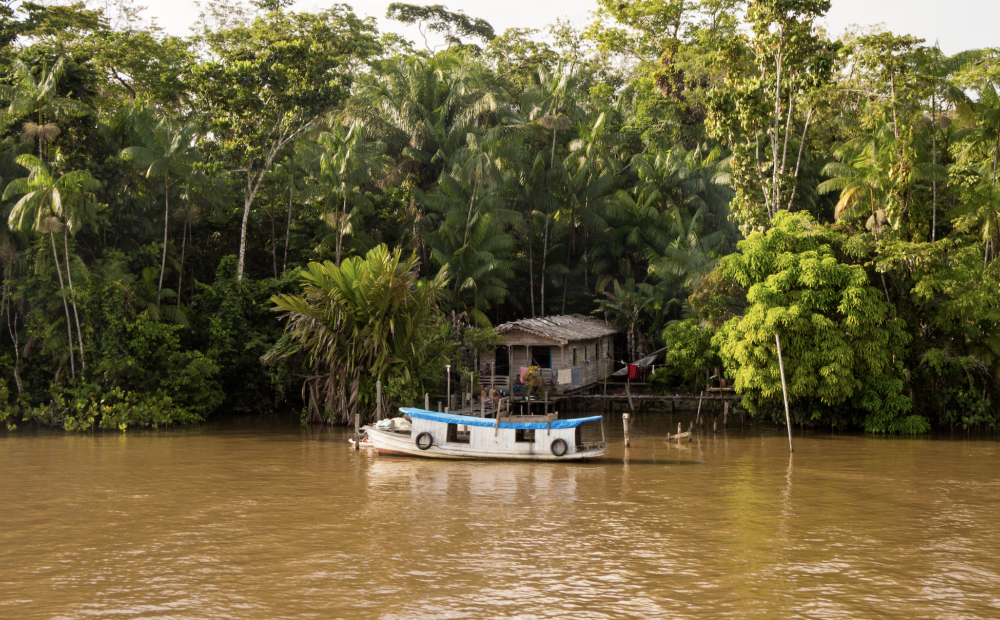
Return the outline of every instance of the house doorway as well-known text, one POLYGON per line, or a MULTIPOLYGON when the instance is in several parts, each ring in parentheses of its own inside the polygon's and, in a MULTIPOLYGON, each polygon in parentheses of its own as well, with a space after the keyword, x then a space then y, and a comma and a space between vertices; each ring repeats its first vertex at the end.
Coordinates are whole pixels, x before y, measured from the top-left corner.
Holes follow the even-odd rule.
POLYGON ((499 346, 495 348, 495 368, 497 376, 510 376, 510 364, 508 347, 504 346, 499 346))
POLYGON ((532 364, 542 368, 548 369, 551 368, 551 356, 550 347, 546 346, 532 346, 531 349, 532 364))

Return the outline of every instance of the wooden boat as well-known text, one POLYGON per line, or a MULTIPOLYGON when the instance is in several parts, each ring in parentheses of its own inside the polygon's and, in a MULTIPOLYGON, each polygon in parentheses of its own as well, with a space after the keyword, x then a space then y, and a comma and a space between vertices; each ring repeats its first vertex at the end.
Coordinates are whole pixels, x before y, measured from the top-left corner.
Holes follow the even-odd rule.
POLYGON ((368 435, 380 454, 413 456, 448 459, 500 459, 557 461, 586 459, 602 456, 605 452, 603 429, 603 418, 599 416, 560 420, 556 413, 545 416, 500 416, 494 419, 435 412, 412 408, 400 408, 401 412, 409 417, 412 423, 412 430, 401 431, 368 427, 368 435), (581 424, 601 423, 601 441, 588 443, 582 441, 581 424))

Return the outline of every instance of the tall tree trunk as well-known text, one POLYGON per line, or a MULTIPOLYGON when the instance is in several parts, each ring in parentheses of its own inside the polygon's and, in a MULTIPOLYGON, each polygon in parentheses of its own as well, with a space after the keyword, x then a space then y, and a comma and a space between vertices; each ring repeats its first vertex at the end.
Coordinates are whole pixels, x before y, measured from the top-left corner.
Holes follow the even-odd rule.
POLYGON ((554 166, 554 160, 556 141, 556 136, 559 130, 553 130, 553 138, 551 151, 550 164, 550 171, 554 166))
POLYGON ((177 297, 177 307, 180 307, 181 303, 182 281, 185 258, 186 240, 188 227, 188 223, 184 222, 182 229, 182 251, 180 261, 180 266, 178 278, 177 297))
POLYGON ((283 271, 287 271, 287 265, 290 231, 290 226, 292 219, 292 214, 294 195, 294 180, 295 164, 294 160, 295 154, 295 146, 293 142, 290 169, 289 201, 284 248, 283 271))
MULTIPOLYGON (((932 97, 932 163, 936 165, 936 103, 936 92, 932 97)), ((932 182, 933 201, 932 214, 932 242, 936 241, 936 221, 937 199, 937 184, 935 178, 932 182)))
POLYGON ((530 208, 528 212, 529 226, 529 237, 528 241, 529 259, 529 282, 530 290, 531 312, 532 319, 536 317, 535 308, 535 291, 533 265, 533 218, 530 208))
POLYGON ((269 215, 271 223, 271 237, 272 257, 274 278, 277 279, 278 275, 277 269, 276 252, 276 236, 274 215, 273 208, 269 210, 269 215))
MULTIPOLYGON (((341 217, 339 206, 335 217, 335 221, 337 226, 336 251, 336 264, 339 268, 341 261, 342 234, 343 228, 343 224, 341 217)), ((345 194, 343 207, 344 211, 344 216, 346 216, 346 196, 345 194)))
POLYGON ((795 197, 797 192, 797 180, 807 135, 814 109, 810 109, 807 115, 803 133, 801 140, 793 180, 795 181, 793 185, 790 199, 786 210, 791 211, 793 206, 795 197))
POLYGON ((243 276, 245 262, 246 240, 248 225, 248 218, 255 194, 253 190, 252 178, 252 174, 249 169, 247 172, 247 192, 245 196, 244 209, 241 225, 240 244, 238 256, 237 273, 237 281, 241 281, 243 276))
POLYGON ((790 136, 790 128, 794 105, 794 92, 790 87, 789 91, 788 106, 783 150, 781 162, 781 173, 784 174, 786 168, 787 152, 790 136))
POLYGON ((169 174, 164 174, 165 188, 165 213, 164 232, 163 249, 161 261, 161 269, 159 279, 157 301, 157 306, 160 306, 160 296, 159 294, 162 290, 163 281, 165 270, 165 261, 167 252, 169 217, 169 174))
POLYGON ((569 269, 570 267, 571 255, 569 251, 567 251, 566 264, 567 273, 564 277, 564 284, 562 300, 562 315, 566 315, 567 295, 568 291, 569 269))
MULTIPOLYGON (((69 312, 68 304, 64 295, 61 294, 64 308, 67 327, 69 352, 71 372, 71 377, 75 379, 75 365, 73 349, 74 348, 72 336, 72 324, 69 312)), ((54 232, 50 231, 50 239, 53 253, 54 261, 57 271, 60 287, 60 293, 62 293, 64 286, 61 269, 54 240, 54 232)))
POLYGON ((568 289, 569 272, 572 252, 575 251, 575 200, 571 207, 570 230, 570 240, 566 254, 566 268, 567 272, 564 278, 564 286, 562 304, 562 315, 566 314, 567 297, 568 289))
POLYGON ((478 185, 478 178, 474 184, 474 185, 467 217, 463 240, 463 248, 467 242, 468 238, 468 233, 474 206, 474 203, 477 191, 478 185))
POLYGON ((545 317, 547 313, 545 302, 545 292, 546 278, 547 258, 549 234, 550 213, 547 207, 543 239, 543 250, 542 263, 540 277, 540 306, 539 311, 541 316, 545 317))
POLYGON ((772 133, 772 188, 773 196, 772 203, 774 206, 770 215, 773 219, 777 212, 777 205, 779 201, 778 169, 779 165, 778 158, 778 130, 780 119, 780 91, 781 83, 782 55, 780 48, 777 57, 777 65, 775 91, 774 98, 775 102, 774 109, 774 114, 775 118, 772 133))
POLYGON ((8 327, 15 350, 15 361, 13 370, 13 374, 19 395, 23 392, 23 387, 19 371, 20 349, 17 334, 17 314, 13 312, 13 320, 11 311, 12 307, 10 299, 10 291, 9 286, 5 286, 5 293, 4 297, 6 309, 8 327))
POLYGON ((83 343, 82 338, 82 331, 80 325, 77 306, 75 299, 75 292, 72 280, 69 255, 68 240, 68 225, 64 229, 64 249, 67 273, 67 277, 77 333, 81 362, 81 369, 85 371, 85 360, 83 343))

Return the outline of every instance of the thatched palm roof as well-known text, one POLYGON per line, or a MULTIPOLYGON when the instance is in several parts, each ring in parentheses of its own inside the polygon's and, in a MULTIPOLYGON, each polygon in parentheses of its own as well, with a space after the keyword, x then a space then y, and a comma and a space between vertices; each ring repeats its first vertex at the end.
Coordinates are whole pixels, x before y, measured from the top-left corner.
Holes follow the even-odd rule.
POLYGON ((564 344, 574 341, 595 339, 614 334, 620 331, 605 321, 590 317, 575 314, 571 315, 551 316, 542 318, 524 319, 503 324, 496 328, 496 333, 501 335, 516 330, 522 331, 564 344))

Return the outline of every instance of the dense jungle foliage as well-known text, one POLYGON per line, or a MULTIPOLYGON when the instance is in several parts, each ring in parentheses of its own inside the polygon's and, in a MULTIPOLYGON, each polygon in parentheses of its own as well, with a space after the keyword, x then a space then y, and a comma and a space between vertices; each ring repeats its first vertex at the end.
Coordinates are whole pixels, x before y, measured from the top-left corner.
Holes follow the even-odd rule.
POLYGON ((585 29, 560 21, 543 32, 520 28, 498 33, 485 21, 440 6, 392 4, 387 17, 420 28, 419 44, 383 32, 344 4, 310 14, 290 11, 286 0, 210 0, 188 38, 165 35, 126 0, 91 6, 7 1, 0 4, 0 160, 3 218, 0 253, 4 271, 0 339, 0 418, 81 429, 194 422, 218 412, 252 413, 295 407, 310 421, 339 421, 374 409, 375 380, 382 380, 386 405, 413 403, 443 380, 444 362, 463 372, 471 353, 493 344, 489 326, 527 316, 578 313, 605 317, 626 334, 622 358, 636 359, 665 345, 670 369, 655 376, 664 389, 704 385, 706 368, 720 367, 755 415, 783 420, 775 336, 780 334, 795 423, 909 433, 997 422, 1000 372, 1000 187, 1000 59, 994 49, 949 56, 919 39, 875 27, 833 35, 818 27, 830 0, 603 0, 585 29))

